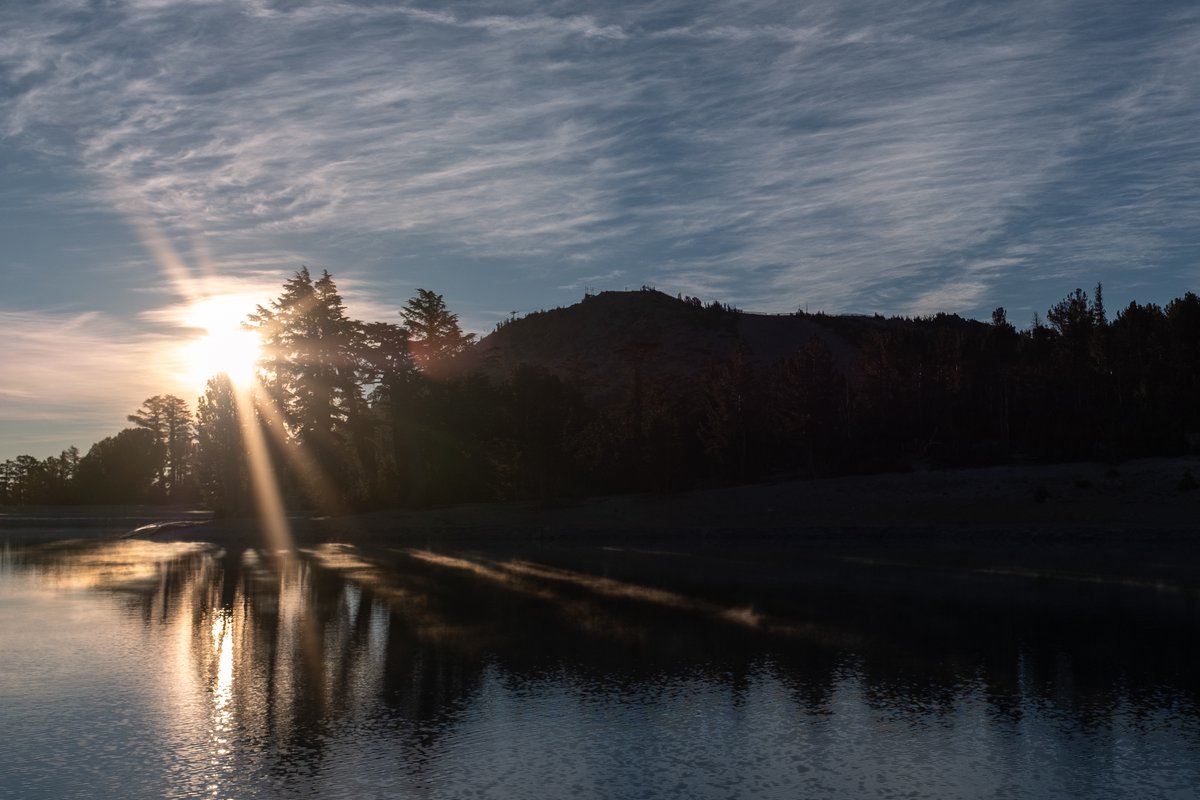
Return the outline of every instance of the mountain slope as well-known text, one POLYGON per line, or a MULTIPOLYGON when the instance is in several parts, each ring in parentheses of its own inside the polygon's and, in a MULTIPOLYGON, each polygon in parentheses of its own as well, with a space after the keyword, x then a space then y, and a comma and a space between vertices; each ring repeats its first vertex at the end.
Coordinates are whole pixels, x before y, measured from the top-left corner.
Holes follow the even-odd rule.
POLYGON ((814 338, 825 343, 842 371, 852 371, 856 348, 848 340, 806 315, 765 315, 741 312, 716 304, 704 306, 697 301, 675 298, 654 290, 592 294, 572 306, 535 313, 504 324, 457 360, 454 371, 459 374, 478 372, 500 379, 522 365, 537 367, 564 378, 570 378, 595 397, 621 392, 637 372, 659 383, 691 382, 703 378, 713 367, 732 359, 741 347, 751 362, 763 366, 789 357, 814 338))

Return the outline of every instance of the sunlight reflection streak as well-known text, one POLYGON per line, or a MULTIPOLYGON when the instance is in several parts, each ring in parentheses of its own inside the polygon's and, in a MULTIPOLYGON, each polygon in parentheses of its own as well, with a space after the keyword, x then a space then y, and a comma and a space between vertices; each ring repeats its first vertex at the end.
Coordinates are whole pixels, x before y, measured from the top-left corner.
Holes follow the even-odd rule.
MULTIPOLYGON (((431 594, 417 586, 401 585, 399 574, 366 560, 352 544, 326 543, 307 553, 320 567, 337 573, 345 579, 365 588, 403 618, 421 638, 428 640, 445 640, 470 641, 477 644, 483 641, 487 631, 480 627, 463 625, 434 610, 431 594)), ((535 595, 546 601, 563 605, 560 597, 548 592, 535 595)), ((513 587, 513 589, 532 593, 531 587, 513 587)), ((384 618, 383 637, 387 637, 387 614, 384 618)), ((379 624, 373 617, 372 625, 379 624)))
POLYGON ((545 597, 552 597, 554 593, 545 588, 531 589, 522 579, 534 579, 569 584, 610 598, 633 600, 704 615, 743 627, 779 635, 817 637, 821 634, 810 624, 797 624, 770 618, 749 607, 731 607, 665 590, 518 560, 485 564, 472 560, 439 554, 422 550, 412 549, 407 551, 410 556, 426 562, 471 572, 484 578, 545 597))
POLYGON ((226 610, 215 616, 213 624, 214 647, 218 655, 218 662, 214 688, 215 734, 218 754, 223 754, 225 741, 223 734, 227 730, 231 712, 230 704, 232 699, 233 673, 233 627, 231 615, 226 610))

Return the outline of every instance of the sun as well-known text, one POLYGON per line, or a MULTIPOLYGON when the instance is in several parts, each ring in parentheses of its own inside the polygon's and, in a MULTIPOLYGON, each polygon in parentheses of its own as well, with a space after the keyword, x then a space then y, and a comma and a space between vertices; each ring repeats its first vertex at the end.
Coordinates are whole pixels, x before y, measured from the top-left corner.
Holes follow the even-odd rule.
POLYGON ((240 300, 230 298, 210 297, 194 302, 189 310, 187 322, 190 327, 202 329, 205 333, 187 347, 186 360, 189 379, 197 385, 203 385, 209 378, 225 373, 236 386, 248 386, 253 382, 261 352, 261 343, 257 332, 241 328, 241 321, 246 317, 246 309, 240 300))

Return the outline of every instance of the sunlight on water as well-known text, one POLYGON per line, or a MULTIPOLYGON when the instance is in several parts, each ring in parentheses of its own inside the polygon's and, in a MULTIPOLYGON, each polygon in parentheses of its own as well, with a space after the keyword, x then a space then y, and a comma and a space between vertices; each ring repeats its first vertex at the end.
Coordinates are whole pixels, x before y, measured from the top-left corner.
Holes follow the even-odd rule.
POLYGON ((222 613, 214 623, 214 646, 218 655, 218 664, 215 685, 213 689, 214 717, 214 725, 217 735, 217 755, 227 754, 227 741, 223 736, 228 733, 232 710, 230 706, 232 699, 233 667, 233 648, 232 625, 230 617, 227 613, 222 613))
POLYGON ((1044 612, 1000 619, 953 603, 904 628, 889 617, 899 601, 892 595, 821 613, 811 597, 759 598, 779 630, 726 618, 743 589, 695 583, 656 585, 533 560, 418 551, 374 557, 348 546, 326 546, 311 554, 229 553, 202 545, 95 542, 3 549, 0 574, 0 703, 5 711, 0 797, 323 797, 722 797, 1191 797, 1200 781, 1200 738, 1195 647, 1170 638, 1194 630, 1195 616, 1170 617, 1175 606, 1152 605, 1149 615, 1166 621, 1167 639, 1139 630, 1149 628, 1134 601, 1148 596, 1112 593, 1104 601, 1135 616, 1107 621, 1108 640, 1093 635, 1087 612, 1058 625, 1044 612), (840 636, 795 637, 792 607, 821 618, 811 626, 840 636))

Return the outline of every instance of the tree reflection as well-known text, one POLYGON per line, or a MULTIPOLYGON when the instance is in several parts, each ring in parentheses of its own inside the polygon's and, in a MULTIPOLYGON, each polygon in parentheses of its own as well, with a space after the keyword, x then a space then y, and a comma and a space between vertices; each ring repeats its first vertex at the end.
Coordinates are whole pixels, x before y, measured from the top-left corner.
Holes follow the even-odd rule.
POLYGON ((1099 755, 1117 723, 1152 727, 1162 712, 1198 719, 1200 656, 1195 592, 1139 585, 1048 581, 1001 574, 961 581, 961 573, 907 568, 885 560, 776 557, 776 567, 745 566, 758 580, 748 584, 725 554, 522 547, 510 551, 363 548, 330 544, 309 552, 276 554, 130 541, 75 543, 5 550, 4 570, 36 574, 60 590, 113 593, 149 633, 163 632, 180 658, 173 667, 164 645, 163 670, 179 669, 173 714, 192 714, 209 735, 202 773, 205 791, 258 774, 285 781, 316 780, 344 757, 332 744, 350 728, 385 726, 416 787, 443 739, 465 724, 491 685, 523 697, 528 686, 568 685, 581 696, 670 697, 675 687, 701 684, 721 694, 725 723, 761 707, 764 675, 783 688, 791 720, 854 720, 893 735, 965 730, 975 723, 1015 734, 1050 712, 1095 735, 1082 742, 1065 737, 1052 745, 1083 759, 1099 755))

